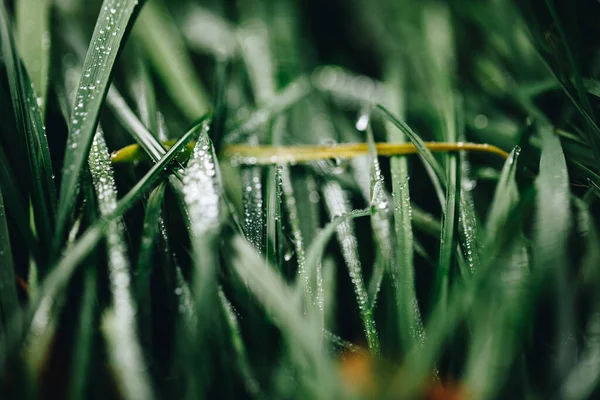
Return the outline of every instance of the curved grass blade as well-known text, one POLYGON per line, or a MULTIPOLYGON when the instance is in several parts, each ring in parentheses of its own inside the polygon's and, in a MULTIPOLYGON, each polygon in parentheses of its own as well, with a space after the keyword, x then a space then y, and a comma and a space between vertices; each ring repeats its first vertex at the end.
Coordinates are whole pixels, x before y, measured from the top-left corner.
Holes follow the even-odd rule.
POLYGON ((127 129, 142 148, 147 155, 148 153, 155 162, 157 160, 164 155, 166 151, 161 144, 156 138, 151 132, 146 128, 129 107, 117 89, 113 85, 109 90, 106 101, 122 124, 127 129))
MULTIPOLYGON (((373 134, 371 127, 367 124, 366 129, 370 152, 368 160, 370 164, 369 171, 370 186, 369 191, 369 199, 371 210, 371 224, 379 252, 378 257, 376 257, 374 269, 368 285, 368 295, 371 309, 375 308, 382 280, 385 272, 391 272, 395 261, 395 256, 394 249, 392 245, 392 234, 390 220, 390 214, 388 194, 385 190, 385 184, 377 156, 373 134)), ((358 120, 364 119, 369 117, 364 113, 358 120)))
POLYGON ((229 129, 224 139, 226 143, 238 143, 245 142, 250 134, 256 131, 267 123, 275 116, 280 114, 291 107, 311 93, 311 88, 310 83, 306 77, 300 77, 288 84, 285 88, 280 91, 263 107, 253 112, 250 117, 242 121, 235 122, 229 129))
MULTIPOLYGON (((123 390, 123 396, 127 399, 152 399, 153 395, 149 376, 145 373, 146 369, 141 345, 138 338, 135 315, 136 307, 131 291, 130 263, 128 258, 127 245, 124 238, 125 229, 121 220, 117 219, 108 223, 105 234, 107 241, 107 252, 110 288, 112 296, 112 305, 102 318, 102 327, 108 346, 108 355, 115 372, 115 376, 123 390)), ((101 217, 106 218, 117 208, 117 191, 109 152, 102 133, 99 129, 93 140, 89 156, 89 166, 97 198, 101 217)))
MULTIPOLYGON (((528 315, 522 312, 521 308, 531 294, 528 290, 529 270, 529 259, 526 245, 521 232, 516 232, 512 246, 506 249, 498 256, 499 280, 483 295, 491 299, 492 304, 476 310, 475 317, 472 322, 473 338, 467 362, 465 381, 478 397, 488 398, 499 389, 503 383, 517 349, 519 334, 528 315)), ((507 219, 518 204, 520 198, 515 179, 516 165, 519 149, 515 148, 511 153, 503 169, 501 178, 497 186, 488 219, 488 246, 493 246, 492 238, 497 238, 507 219)))
MULTIPOLYGON (((107 215, 96 222, 82 234, 80 238, 70 247, 69 251, 59 260, 43 282, 37 296, 32 300, 26 320, 29 324, 41 307, 47 309, 53 304, 44 304, 45 299, 54 299, 57 293, 61 292, 69 281, 75 270, 90 253, 104 236, 109 224, 122 216, 150 187, 165 170, 185 146, 197 133, 202 125, 201 121, 183 135, 179 140, 166 154, 159 162, 155 164, 133 188, 117 203, 115 208, 107 215)), ((16 328, 5 338, 0 338, 0 354, 5 354, 7 349, 13 352, 21 337, 20 329, 16 328)), ((4 361, 0 365, 0 376, 5 366, 4 361)))
POLYGON ((5 62, 14 111, 18 128, 26 146, 31 183, 30 192, 34 212, 37 231, 43 243, 51 243, 56 205, 56 191, 53 179, 53 172, 45 130, 41 113, 37 102, 37 98, 29 78, 19 59, 11 29, 13 29, 3 0, 0 4, 0 37, 2 44, 2 51, 5 62))
POLYGON ((55 251, 59 247, 68 224, 76 197, 79 179, 90 149, 91 143, 97 127, 100 110, 108 90, 112 69, 119 51, 123 44, 129 27, 134 22, 136 11, 144 0, 104 0, 83 66, 81 78, 75 96, 75 102, 69 125, 69 133, 62 172, 62 178, 54 244, 55 251))
POLYGON ((569 191, 569 181, 566 163, 559 138, 555 136, 550 126, 543 124, 539 129, 542 140, 542 150, 540 162, 540 171, 535 183, 537 192, 534 232, 534 262, 537 267, 548 272, 553 279, 557 298, 561 299, 556 319, 557 324, 556 328, 561 342, 558 349, 557 364, 558 372, 562 375, 568 359, 573 350, 570 346, 571 340, 566 343, 562 340, 571 336, 574 328, 573 311, 573 294, 568 286, 568 282, 566 266, 569 266, 567 251, 568 238, 571 226, 569 191))
POLYGON ((165 193, 165 186, 162 182, 150 194, 146 207, 143 227, 135 272, 134 291, 139 313, 139 330, 145 345, 151 344, 151 300, 150 279, 154 263, 155 245, 157 236, 159 232, 159 221, 165 193))
MULTIPOLYGON (((411 205, 408 168, 406 157, 397 156, 390 159, 390 165, 392 184, 392 192, 394 219, 396 264, 391 271, 396 298, 397 320, 402 348, 406 350, 410 349, 415 341, 424 341, 424 331, 416 296, 414 264, 414 251, 416 243, 413 238, 413 209, 411 205)), ((386 127, 387 142, 398 143, 405 143, 405 137, 396 130, 388 123, 386 127)), ((396 89, 389 99, 395 110, 400 110, 402 106, 402 99, 396 89)))
POLYGON ((509 214, 519 200, 519 195, 515 177, 518 163, 517 163, 520 152, 520 148, 518 146, 513 149, 503 167, 489 210, 485 229, 489 242, 490 238, 494 238, 499 233, 498 231, 509 214))
POLYGON ((263 398, 260 387, 248 359, 246 348, 240 330, 237 314, 221 289, 219 289, 219 296, 221 304, 225 317, 230 336, 231 343, 236 355, 237 363, 237 367, 244 382, 245 388, 250 395, 255 398, 263 398))
POLYGON ((292 354, 296 361, 299 376, 307 382, 307 386, 311 392, 311 398, 330 398, 334 395, 336 388, 332 367, 322 350, 321 341, 322 333, 316 324, 302 317, 302 311, 298 309, 293 299, 293 293, 278 274, 260 258, 253 246, 239 235, 235 235, 231 241, 231 248, 234 256, 230 258, 231 266, 242 281, 246 282, 250 290, 271 316, 282 331, 293 351, 292 354))
POLYGON ((336 232, 340 224, 359 217, 370 216, 370 210, 355 210, 336 217, 331 221, 322 229, 318 233, 309 246, 306 253, 306 279, 300 279, 296 285, 296 289, 300 295, 305 292, 307 286, 314 278, 316 274, 317 268, 321 261, 323 254, 328 243, 331 238, 336 232))
POLYGON ((441 166, 421 138, 404 122, 395 117, 393 114, 380 104, 376 106, 388 120, 408 137, 425 161, 433 170, 440 183, 445 187, 446 185, 446 177, 441 166))
MULTIPOLYGON (((362 274, 362 267, 358 252, 358 244, 354 232, 354 226, 348 221, 344 221, 337 228, 337 237, 342 251, 342 255, 347 265, 358 305, 366 337, 370 351, 375 355, 379 354, 379 342, 373 314, 368 297, 362 274)), ((342 189, 338 182, 334 181, 326 182, 323 189, 323 194, 328 210, 331 219, 348 213, 349 212, 346 198, 342 189)))
MULTIPOLYGON (((281 166, 281 189, 283 196, 284 206, 288 215, 289 222, 294 250, 296 255, 296 259, 298 267, 297 275, 299 279, 308 279, 306 272, 306 255, 304 238, 301 230, 299 212, 291 179, 290 169, 286 166, 281 166)), ((303 301, 306 308, 318 299, 312 295, 315 288, 310 286, 308 282, 305 282, 305 288, 303 301)))
POLYGON ((139 20, 135 28, 136 38, 141 41, 151 62, 165 84, 169 94, 189 121, 195 120, 209 111, 210 103, 206 90, 198 78, 188 54, 187 49, 181 38, 176 26, 168 12, 161 3, 156 0, 151 0, 141 13, 139 20))
POLYGON ((19 52, 33 84, 35 91, 38 95, 38 104, 43 115, 45 110, 48 81, 49 58, 50 52, 50 39, 49 18, 51 1, 47 0, 18 0, 15 8, 17 35, 19 52))
POLYGON ((241 172, 241 179, 243 191, 244 229, 249 242, 253 244, 260 254, 265 254, 266 246, 266 235, 265 230, 266 220, 266 216, 264 212, 264 204, 261 179, 262 175, 262 169, 258 167, 245 167, 241 172))

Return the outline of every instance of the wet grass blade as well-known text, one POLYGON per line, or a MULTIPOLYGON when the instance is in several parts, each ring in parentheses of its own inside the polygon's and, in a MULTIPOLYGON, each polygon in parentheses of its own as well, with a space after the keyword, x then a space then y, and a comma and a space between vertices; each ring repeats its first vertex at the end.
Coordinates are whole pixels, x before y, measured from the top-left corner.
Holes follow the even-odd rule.
POLYGON ((210 101, 205 88, 197 76, 193 65, 189 57, 186 47, 181 38, 176 25, 165 8, 159 0, 150 0, 144 9, 135 28, 136 38, 141 41, 152 64, 162 79, 170 96, 190 122, 195 120, 209 111, 210 101))
POLYGON ((379 292, 385 272, 390 272, 395 264, 395 258, 394 249, 392 245, 393 236, 390 221, 391 214, 389 204, 388 194, 385 189, 385 182, 380 167, 372 131, 371 126, 366 127, 369 150, 369 161, 370 165, 369 172, 370 183, 369 198, 371 210, 371 224, 378 249, 378 254, 376 258, 373 272, 368 285, 368 297, 370 302, 370 306, 373 310, 376 305, 379 292))
POLYGON ((395 117, 391 112, 381 105, 377 104, 377 108, 381 111, 382 115, 405 134, 417 149, 420 155, 433 170, 440 183, 445 187, 446 185, 446 176, 441 166, 427 147, 421 138, 404 122, 395 117))
POLYGON ((259 167, 245 167, 241 172, 241 178, 243 194, 243 200, 244 230, 249 242, 253 244, 260 254, 265 254, 266 248, 266 234, 265 232, 266 218, 264 211, 264 204, 262 188, 262 169, 259 167))
POLYGON ((573 294, 567 283, 567 271, 565 267, 569 265, 567 252, 568 240, 571 224, 569 189, 569 180, 566 163, 559 138, 555 136, 550 126, 543 124, 539 129, 542 140, 542 150, 540 162, 540 171, 535 183, 537 193, 534 232, 534 260, 536 266, 549 274, 552 279, 557 298, 561 299, 560 306, 556 312, 557 334, 561 341, 559 346, 556 367, 562 377, 569 355, 574 350, 571 346, 573 341, 563 340, 573 334, 574 325, 573 314, 573 294))
MULTIPOLYGON (((395 290, 397 313, 397 324, 399 331, 400 341, 404 350, 410 349, 415 342, 424 340, 424 332, 419 308, 416 296, 414 262, 414 253, 415 243, 413 237, 413 210, 410 200, 409 173, 406 157, 397 156, 390 159, 390 165, 392 184, 392 195, 394 218, 396 263, 393 267, 391 274, 395 290)), ((405 143, 404 134, 398 132, 389 122, 386 126, 387 141, 394 143, 405 143)), ((391 95, 389 100, 396 111, 402 107, 402 100, 399 94, 391 95)), ((394 93, 401 89, 395 89, 394 93)))
POLYGON ((330 398, 334 392, 335 379, 332 375, 331 365, 323 352, 320 340, 322 333, 315 324, 304 318, 296 302, 290 301, 293 297, 293 293, 272 266, 268 266, 259 256, 251 244, 237 234, 230 242, 233 255, 229 260, 233 269, 248 286, 250 290, 271 316, 282 331, 293 351, 294 358, 299 357, 295 362, 302 379, 310 382, 311 397, 318 398, 330 398))
POLYGON ((56 190, 54 185, 52 164, 51 160, 41 112, 37 102, 37 97, 27 73, 20 62, 12 32, 12 26, 3 0, 0 4, 0 38, 2 42, 2 51, 8 76, 8 80, 17 124, 21 140, 25 143, 29 167, 31 200, 35 214, 36 229, 43 243, 51 243, 56 205, 56 190))
POLYGON ((249 362, 246 348, 240 329, 237 314, 221 289, 219 289, 219 296, 225 317, 230 337, 231 343, 237 359, 237 367, 244 382, 245 388, 250 395, 255 398, 263 398, 259 384, 255 377, 255 375, 249 362))
MULTIPOLYGON (((123 223, 119 218, 108 223, 105 234, 107 242, 107 253, 110 289, 112 297, 112 305, 102 316, 102 327, 108 347, 108 356, 117 379, 122 389, 122 394, 126 399, 153 398, 153 391, 150 385, 150 379, 146 372, 145 363, 141 344, 138 337, 135 317, 137 310, 132 294, 129 257, 124 236, 125 231, 123 223)), ((101 217, 106 218, 117 208, 117 191, 109 152, 102 133, 99 129, 94 138, 89 156, 89 166, 97 198, 101 217)))
POLYGON ((46 104, 46 97, 48 82, 48 76, 50 49, 50 33, 49 22, 51 1, 47 0, 20 0, 16 2, 16 8, 15 12, 18 44, 19 52, 30 77, 38 97, 38 103, 43 116, 46 104))
MULTIPOLYGON (((284 207, 287 213, 292 239, 292 244, 295 252, 298 269, 297 273, 298 279, 307 279, 306 268, 306 254, 304 237, 302 233, 298 207, 294 190, 292 185, 290 169, 288 166, 281 166, 281 189, 283 196, 284 207)), ((305 282, 306 286, 303 294, 305 307, 307 307, 317 301, 316 294, 316 285, 312 286, 305 282)))
MULTIPOLYGON (((370 351, 375 355, 379 354, 380 349, 378 337, 373 314, 364 281, 362 267, 358 252, 358 245, 354 230, 354 225, 349 221, 344 221, 337 228, 337 236, 341 249, 344 260, 347 266, 354 290, 362 321, 365 335, 367 340, 370 351)), ((324 184, 323 194, 331 220, 349 212, 347 200, 341 187, 337 181, 331 181, 324 184)))
POLYGON ((517 171, 518 159, 520 152, 520 148, 516 147, 510 154, 502 170, 489 210, 485 230, 488 237, 488 242, 492 238, 496 237, 500 228, 513 208, 519 200, 519 195, 515 177, 517 171))
POLYGON ((147 129, 132 111, 116 88, 112 85, 107 96, 107 103, 124 126, 147 154, 155 161, 164 155, 166 151, 159 141, 156 139, 157 131, 153 134, 147 129))
MULTIPOLYGON (((40 307, 49 308, 43 303, 44 299, 53 299, 57 293, 61 292, 69 281, 75 270, 90 253, 104 236, 109 223, 118 219, 145 193, 187 144, 197 133, 202 124, 200 122, 182 136, 160 161, 153 166, 144 176, 116 205, 110 213, 96 222, 84 232, 57 263, 42 283, 37 296, 32 300, 27 322, 31 320, 40 307)), ((14 351, 14 346, 20 336, 20 332, 16 331, 11 336, 5 339, 4 343, 0 339, 0 346, 14 351)), ((0 372, 5 365, 0 363, 0 372)))
POLYGON ((75 102, 69 125, 69 132, 62 172, 62 179, 60 191, 60 201, 57 214, 56 234, 54 240, 55 251, 58 250, 71 216, 77 193, 79 179, 85 164, 97 126, 100 110, 108 90, 112 70, 119 51, 126 38, 126 34, 134 20, 137 11, 141 6, 144 0, 105 0, 102 5, 82 70, 82 74, 75 96, 75 102))
POLYGON ((165 184, 160 184, 150 194, 146 207, 143 227, 135 272, 134 291, 139 313, 139 330, 145 344, 151 343, 151 299, 150 280, 154 263, 154 258, 157 236, 159 232, 159 218, 161 218, 161 211, 165 194, 165 184))

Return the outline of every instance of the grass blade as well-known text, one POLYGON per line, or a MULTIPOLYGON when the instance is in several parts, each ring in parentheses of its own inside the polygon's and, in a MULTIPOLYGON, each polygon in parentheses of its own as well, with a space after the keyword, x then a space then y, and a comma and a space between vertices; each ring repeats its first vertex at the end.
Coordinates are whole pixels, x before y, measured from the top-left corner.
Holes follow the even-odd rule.
MULTIPOLYGON (((90 253, 104 236, 109 223, 118 219, 147 191, 154 182, 164 171, 198 131, 201 126, 200 122, 182 136, 160 161, 154 165, 134 187, 117 203, 115 208, 107 215, 96 222, 82 234, 80 238, 71 246, 69 252, 62 257, 44 280, 36 298, 32 299, 28 321, 33 317, 40 307, 47 308, 52 305, 44 304, 44 299, 52 299, 63 290, 73 274, 75 270, 90 253)), ((13 349, 14 344, 20 336, 17 331, 13 336, 6 338, 4 343, 0 339, 0 348, 13 349)), ((0 374, 5 366, 2 362, 0 366, 0 374)))
POLYGON ((446 185, 446 177, 441 166, 427 147, 421 138, 404 122, 397 118, 382 105, 378 104, 377 108, 382 112, 383 116, 404 133, 410 140, 416 148, 421 156, 425 161, 433 170, 440 183, 445 187, 446 185))
MULTIPOLYGON (((283 196, 284 206, 288 215, 289 222, 294 250, 296 255, 296 259, 298 267, 298 279, 309 279, 306 270, 306 258, 305 241, 301 229, 299 213, 293 186, 292 186, 290 170, 288 166, 281 166, 281 189, 283 196)), ((317 301, 317 297, 312 297, 316 294, 313 290, 316 288, 309 286, 309 282, 305 282, 305 290, 303 294, 304 299, 303 301, 306 308, 311 304, 317 301)))
POLYGON ((255 377, 249 362, 245 345, 240 330, 238 318, 231 304, 226 297, 222 290, 219 290, 219 296, 224 313, 225 313, 227 325, 230 335, 230 339, 236 355, 238 367, 248 393, 255 398, 262 398, 261 391, 259 384, 255 377))
POLYGON ((35 214, 36 228, 43 243, 50 243, 54 221, 54 214, 56 207, 56 195, 53 177, 53 172, 47 140, 40 110, 37 102, 37 98, 28 75, 19 60, 11 29, 12 29, 3 0, 0 4, 0 38, 2 42, 2 51, 5 61, 13 106, 21 138, 24 138, 29 165, 31 200, 35 214))
POLYGON ((152 64, 162 78, 169 94, 189 121, 195 120, 210 110, 210 104, 209 99, 206 91, 196 74, 192 63, 175 24, 172 20, 168 12, 158 0, 151 0, 144 9, 135 28, 136 38, 141 41, 152 64))
POLYGON ((248 286, 286 336, 290 346, 295 349, 293 353, 303 361, 297 361, 300 375, 305 380, 309 382, 310 398, 331 398, 334 392, 333 384, 334 378, 330 375, 332 371, 329 362, 322 352, 322 347, 319 339, 322 333, 315 324, 302 317, 302 312, 296 307, 296 303, 289 300, 293 298, 293 293, 271 266, 267 265, 258 255, 253 246, 237 234, 230 242, 234 256, 231 260, 231 265, 234 270, 248 286))
MULTIPOLYGON (((108 266, 112 305, 104 314, 102 318, 103 331, 108 345, 109 357, 117 379, 123 391, 122 395, 127 399, 149 399, 154 398, 147 373, 141 346, 138 338, 135 315, 136 308, 131 291, 130 267, 124 235, 125 232, 123 222, 117 219, 108 223, 106 230, 108 266)), ((101 217, 106 218, 117 208, 117 194, 113 171, 108 150, 102 133, 99 129, 93 140, 89 156, 89 166, 97 198, 101 217)))
MULTIPOLYGON (((364 331, 370 351, 375 355, 379 354, 380 348, 374 319, 363 278, 362 267, 358 252, 358 244, 354 232, 354 226, 348 221, 344 221, 336 228, 338 241, 342 251, 342 255, 347 265, 349 274, 351 279, 363 324, 364 331)), ((347 201, 340 185, 334 181, 329 181, 324 186, 323 193, 330 217, 332 220, 337 217, 349 213, 347 201)))
MULTIPOLYGON (((396 296, 397 318, 400 340, 404 350, 410 349, 415 341, 424 341, 424 331, 416 295, 414 264, 414 251, 415 243, 413 237, 413 209, 411 205, 408 168, 406 157, 397 156, 390 159, 390 165, 392 184, 392 192, 394 219, 396 264, 391 272, 396 296)), ((386 131, 388 142, 397 143, 404 143, 406 138, 388 123, 386 127, 386 131)), ((388 101, 393 105, 393 110, 402 110, 402 100, 397 92, 401 89, 396 88, 388 101)))
POLYGON ((521 149, 517 147, 510 153, 509 157, 505 163, 500 176, 488 214, 486 225, 486 232, 488 236, 488 241, 496 236, 502 224, 506 219, 511 211, 519 200, 519 195, 515 177, 517 171, 518 159, 521 149))
POLYGON ((568 264, 567 243, 571 225, 569 190, 569 180, 566 163, 560 141, 549 126, 545 124, 539 127, 542 140, 542 152, 540 162, 540 171, 536 180, 537 198, 537 205, 535 217, 534 234, 535 249, 534 254, 535 266, 548 272, 552 276, 557 292, 556 296, 561 300, 556 319, 558 336, 561 343, 558 350, 557 365, 559 376, 563 375, 569 355, 574 350, 567 344, 562 343, 573 334, 573 295, 567 285, 567 272, 565 268, 568 264))
POLYGON ((51 1, 47 0, 20 0, 16 2, 16 8, 15 12, 16 18, 18 44, 19 52, 30 77, 38 97, 38 103, 43 116, 46 104, 46 97, 48 82, 48 76, 50 49, 50 30, 49 26, 51 1))
POLYGON ((265 232, 266 218, 264 211, 264 205, 261 179, 262 173, 262 169, 258 167, 245 167, 241 172, 241 179, 243 191, 243 200, 244 230, 249 242, 253 244, 260 254, 265 254, 266 246, 266 234, 265 232))
POLYGON ((135 272, 134 291, 139 313, 139 328, 144 344, 148 346, 151 342, 151 297, 150 280, 154 263, 155 246, 158 233, 159 233, 159 221, 165 193, 165 184, 160 184, 151 193, 148 200, 144 217, 144 221, 135 272))
POLYGON ((75 97, 75 102, 69 126, 69 132, 62 172, 62 179, 60 191, 60 203, 58 208, 55 241, 55 250, 57 250, 70 219, 72 210, 75 203, 79 179, 90 149, 91 143, 97 127, 100 110, 109 87, 111 74, 117 55, 125 40, 128 29, 133 22, 137 11, 143 2, 138 0, 104 0, 83 66, 82 73, 75 97))

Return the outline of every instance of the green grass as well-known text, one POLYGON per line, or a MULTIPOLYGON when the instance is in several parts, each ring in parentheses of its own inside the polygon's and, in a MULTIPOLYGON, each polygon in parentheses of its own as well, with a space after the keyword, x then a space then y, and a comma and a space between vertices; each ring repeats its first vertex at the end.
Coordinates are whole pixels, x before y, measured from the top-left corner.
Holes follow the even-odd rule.
POLYGON ((366 0, 328 2, 280 0, 182 2, 118 0, 0 0, 0 399, 67 398, 151 399, 174 398, 329 399, 333 398, 442 399, 559 398, 581 400, 600 396, 599 289, 600 155, 598 45, 595 40, 600 8, 583 2, 483 0, 366 0))

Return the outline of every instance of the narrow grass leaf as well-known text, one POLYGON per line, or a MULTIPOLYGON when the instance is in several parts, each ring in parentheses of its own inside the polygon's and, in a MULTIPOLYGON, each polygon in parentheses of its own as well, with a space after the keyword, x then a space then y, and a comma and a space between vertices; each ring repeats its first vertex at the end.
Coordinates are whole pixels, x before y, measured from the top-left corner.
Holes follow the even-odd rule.
MULTIPOLYGON (((362 267, 358 252, 358 245, 354 230, 354 225, 349 221, 344 221, 337 228, 337 237, 342 251, 342 255, 348 268, 349 273, 354 290, 362 321, 365 335, 367 340, 370 351, 374 354, 379 354, 380 350, 375 323, 366 288, 364 282, 362 267)), ((341 187, 337 181, 331 181, 324 184, 323 194, 331 220, 349 212, 347 200, 341 187)))
POLYGON ((210 103, 206 90, 197 75, 188 54, 187 49, 181 38, 176 25, 167 11, 159 0, 151 0, 141 13, 138 23, 135 28, 136 37, 142 43, 153 66, 161 77, 171 98, 178 106, 189 121, 195 120, 209 111, 210 103))
POLYGON ((260 254, 265 254, 266 248, 266 231, 265 233, 266 218, 264 208, 264 201, 262 187, 262 169, 259 167, 245 167, 241 172, 241 178, 243 194, 243 202, 244 230, 249 242, 253 244, 260 254))
POLYGON ((420 155, 433 170, 437 178, 444 187, 446 186, 446 176, 444 173, 442 168, 431 152, 420 137, 404 122, 397 118, 384 107, 378 104, 377 108, 382 112, 383 116, 399 129, 406 135, 417 149, 420 155))
POLYGON ((567 285, 567 272, 565 268, 568 264, 567 242, 571 226, 569 191, 569 180, 566 163, 560 141, 554 134, 550 126, 543 124, 539 129, 542 140, 542 152, 540 162, 540 171, 535 183, 537 191, 537 206, 535 214, 534 237, 535 246, 533 255, 535 265, 547 272, 554 283, 557 297, 561 300, 556 319, 558 336, 562 342, 559 346, 556 366, 560 372, 565 368, 569 355, 573 350, 568 339, 573 333, 573 295, 567 285))
MULTIPOLYGON (((402 349, 409 350, 415 342, 422 342, 425 336, 420 312, 416 296, 414 262, 414 254, 415 242, 413 236, 413 208, 410 201, 409 175, 406 157, 398 156, 391 158, 390 163, 394 220, 396 262, 391 271, 395 292, 397 312, 397 321, 402 349)), ((405 143, 404 134, 400 133, 388 122, 386 126, 386 133, 388 142, 397 143, 405 143)), ((396 88, 389 96, 388 102, 397 110, 402 109, 402 99, 398 93, 400 89, 396 88)))
POLYGON ((488 243, 491 238, 496 237, 499 229, 511 211, 519 200, 519 194, 515 178, 518 162, 518 158, 521 150, 520 147, 515 147, 510 154, 503 167, 500 178, 497 184, 487 217, 485 230, 488 237, 488 243))
POLYGON ((302 311, 298 309, 293 301, 293 293, 271 266, 266 265, 249 242, 238 235, 231 240, 231 248, 234 254, 230 261, 233 269, 247 285, 283 332, 289 344, 294 350, 293 354, 301 354, 301 360, 296 361, 302 378, 309 381, 312 394, 316 398, 330 398, 333 394, 333 385, 335 381, 330 364, 323 353, 320 339, 321 333, 317 326, 302 316, 302 311))
POLYGON ((72 209, 77 197, 78 182, 89 152, 91 144, 98 122, 100 110, 109 87, 111 74, 117 55, 125 40, 128 29, 133 22, 137 10, 144 1, 136 0, 104 0, 82 69, 82 75, 76 92, 73 110, 69 124, 69 133, 62 172, 62 179, 60 193, 60 203, 58 208, 55 241, 55 250, 59 246, 71 216, 72 209))
POLYGON ((152 295, 150 287, 150 281, 153 270, 157 236, 159 232, 159 221, 165 193, 165 186, 163 182, 151 192, 145 210, 144 220, 135 272, 134 289, 135 296, 138 307, 138 321, 140 334, 145 344, 151 343, 151 301, 152 295))
MULTIPOLYGON (((39 315, 47 314, 48 309, 52 307, 53 300, 65 287, 75 270, 90 253, 106 233, 108 225, 122 216, 149 188, 198 131, 201 126, 201 121, 181 137, 178 141, 159 162, 155 164, 133 188, 117 203, 115 208, 107 215, 96 222, 84 232, 56 264, 42 283, 37 296, 32 300, 27 317, 27 322, 31 321, 40 312, 40 308, 46 311, 39 315)), ((15 331, 11 336, 6 338, 3 343, 0 337, 0 348, 12 349, 20 336, 19 332, 15 331)), ((5 365, 0 363, 0 372, 5 365)))
MULTIPOLYGON (((306 253, 304 237, 302 233, 299 212, 295 194, 291 179, 290 167, 286 166, 281 166, 281 188, 283 196, 284 207, 287 213, 292 239, 292 243, 296 257, 298 268, 297 274, 298 280, 303 279, 309 279, 306 270, 306 253)), ((303 294, 305 308, 317 301, 316 294, 316 285, 312 286, 305 282, 305 290, 303 294)))
MULTIPOLYGON (((130 269, 127 247, 124 237, 125 232, 123 222, 117 219, 108 223, 106 230, 107 252, 110 288, 112 296, 112 305, 104 314, 102 320, 103 332, 108 345, 109 358, 117 380, 122 388, 123 396, 127 399, 152 399, 153 395, 149 377, 146 373, 146 367, 142 351, 142 347, 138 337, 135 317, 137 308, 132 296, 130 269)), ((89 156, 89 166, 97 197, 101 217, 106 218, 117 208, 117 191, 109 152, 102 133, 99 129, 94 138, 89 156)))
POLYGON ((259 383, 256 378, 249 361, 246 348, 240 329, 238 317, 232 305, 226 297, 223 291, 219 289, 219 296, 221 304, 225 317, 232 346, 234 350, 237 361, 237 366, 247 392, 254 398, 263 398, 263 397, 259 383))
MULTIPOLYGON (((370 183, 369 198, 371 210, 371 224, 374 234, 376 243, 378 247, 378 256, 375 261, 374 270, 370 279, 368 287, 368 295, 371 309, 375 308, 380 288, 385 272, 391 272, 395 261, 394 249, 392 243, 393 239, 390 221, 391 211, 390 211, 388 195, 385 189, 385 184, 377 156, 373 134, 371 127, 367 125, 366 129, 369 148, 369 166, 370 183)), ((357 125, 363 120, 369 116, 362 114, 357 125)))
POLYGON ((5 63, 13 106, 19 132, 26 146, 31 184, 31 199, 35 214, 36 227, 40 238, 46 243, 51 243, 51 234, 54 224, 54 217, 56 206, 56 190, 54 185, 52 164, 42 116, 38 103, 37 96, 27 73, 21 64, 17 51, 8 14, 3 0, 0 4, 0 37, 2 44, 2 51, 5 63))
POLYGON ((156 131, 153 135, 136 116, 116 88, 112 85, 107 96, 107 103, 120 121, 147 154, 155 161, 161 158, 166 152, 164 148, 156 138, 156 131))
POLYGON ((48 82, 48 75, 50 51, 50 12, 51 0, 18 0, 16 4, 15 10, 18 45, 19 52, 30 77, 38 97, 38 102, 43 116, 46 104, 46 97, 48 82))

